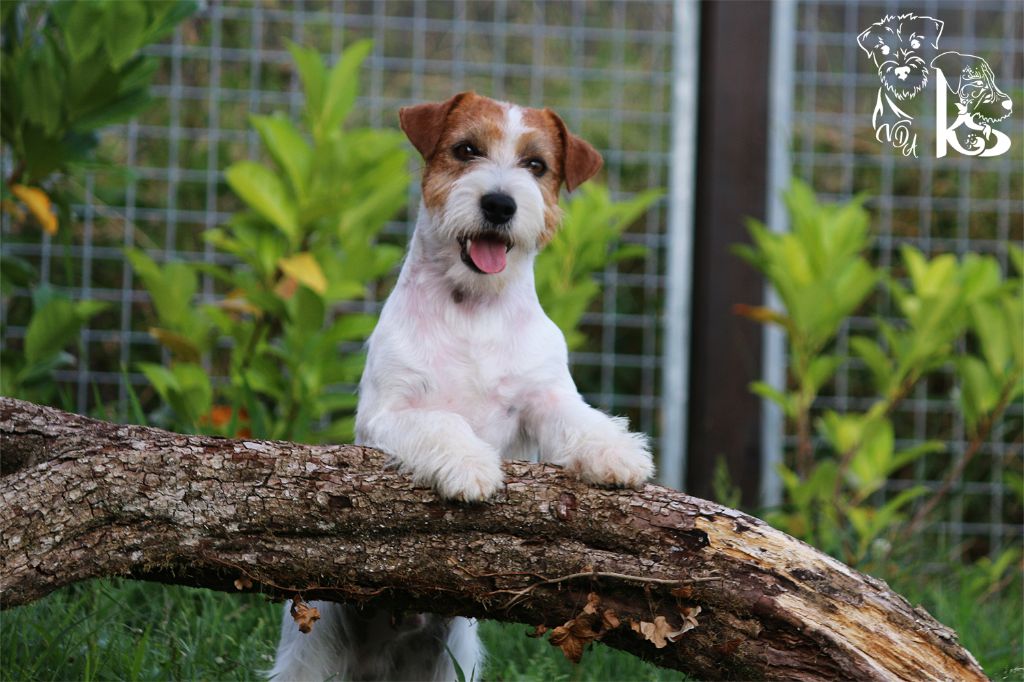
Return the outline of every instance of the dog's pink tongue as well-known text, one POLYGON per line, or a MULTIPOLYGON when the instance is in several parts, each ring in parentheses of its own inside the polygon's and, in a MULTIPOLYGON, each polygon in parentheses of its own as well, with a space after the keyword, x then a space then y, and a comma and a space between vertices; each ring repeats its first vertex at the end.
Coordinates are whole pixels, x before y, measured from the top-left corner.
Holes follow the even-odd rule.
POLYGON ((469 253, 471 260, 483 273, 494 274, 503 271, 506 266, 506 247, 504 243, 498 240, 476 239, 471 242, 469 253))

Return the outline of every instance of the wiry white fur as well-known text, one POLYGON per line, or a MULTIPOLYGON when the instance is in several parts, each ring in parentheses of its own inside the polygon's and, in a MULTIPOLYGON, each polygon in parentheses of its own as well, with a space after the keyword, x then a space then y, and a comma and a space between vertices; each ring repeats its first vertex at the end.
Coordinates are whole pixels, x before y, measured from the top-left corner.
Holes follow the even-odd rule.
MULTIPOLYGON (((504 143, 494 146, 454 183, 443 209, 433 213, 422 204, 409 251, 395 288, 384 307, 372 337, 361 385, 356 427, 357 442, 385 450, 419 484, 433 486, 445 499, 484 501, 504 487, 500 459, 534 457, 564 466, 591 483, 638 486, 654 474, 646 436, 629 432, 627 420, 609 416, 585 404, 568 371, 568 353, 563 334, 541 309, 534 286, 533 265, 544 224, 544 199, 534 177, 518 163, 514 139, 526 131, 519 108, 508 107, 504 143), (501 273, 485 275, 473 271, 462 262, 457 239, 480 228, 480 196, 497 190, 513 196, 518 208, 509 228, 515 244, 501 273)), ((421 614, 422 626, 410 632, 383 628, 383 613, 371 617, 372 631, 359 637, 352 630, 353 607, 320 603, 322 617, 310 635, 301 635, 286 613, 274 674, 277 680, 310 679, 456 679, 445 648, 424 644, 444 641, 468 679, 482 669, 483 654, 474 621, 421 614)))

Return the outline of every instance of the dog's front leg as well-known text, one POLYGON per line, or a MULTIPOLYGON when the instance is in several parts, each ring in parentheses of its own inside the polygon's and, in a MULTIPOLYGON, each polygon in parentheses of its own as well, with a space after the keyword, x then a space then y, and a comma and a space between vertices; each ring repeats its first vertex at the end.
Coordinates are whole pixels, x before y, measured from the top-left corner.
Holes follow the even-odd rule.
POLYGON ((573 386, 543 391, 537 395, 530 406, 529 419, 540 450, 541 459, 563 466, 576 473, 586 482, 603 485, 638 487, 654 475, 654 467, 646 434, 629 432, 627 419, 608 415, 586 404, 573 386))
POLYGON ((432 486, 443 498, 467 501, 477 501, 492 497, 503 485, 503 473, 500 465, 501 459, 499 452, 476 435, 467 421, 461 415, 442 411, 418 409, 403 409, 380 412, 366 422, 365 427, 359 429, 359 442, 387 452, 403 470, 411 473, 416 484, 432 486))

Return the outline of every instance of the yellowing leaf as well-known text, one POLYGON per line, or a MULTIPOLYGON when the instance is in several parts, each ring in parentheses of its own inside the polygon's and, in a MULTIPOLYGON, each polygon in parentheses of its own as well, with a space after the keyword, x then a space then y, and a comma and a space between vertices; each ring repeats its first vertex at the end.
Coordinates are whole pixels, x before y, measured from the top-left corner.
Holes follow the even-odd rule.
POLYGON ((308 252, 303 252, 293 256, 279 260, 278 265, 285 274, 320 295, 324 294, 328 285, 327 280, 319 264, 312 254, 308 252))
POLYGON ((15 221, 22 222, 25 218, 25 212, 16 202, 6 199, 0 201, 0 211, 12 215, 15 221))
POLYGON ((193 341, 181 334, 165 329, 156 327, 152 327, 148 330, 150 335, 162 345, 173 353, 177 359, 187 362, 199 362, 200 358, 200 350, 193 341))
POLYGON ((23 202, 46 233, 50 235, 56 234, 58 227, 58 221, 52 210, 51 200, 43 190, 19 184, 11 185, 11 191, 19 200, 23 202))

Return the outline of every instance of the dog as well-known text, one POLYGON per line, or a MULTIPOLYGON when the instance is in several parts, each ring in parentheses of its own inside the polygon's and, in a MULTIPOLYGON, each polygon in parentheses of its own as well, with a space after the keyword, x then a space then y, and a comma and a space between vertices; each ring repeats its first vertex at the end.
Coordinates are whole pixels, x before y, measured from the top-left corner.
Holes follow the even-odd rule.
POLYGON ((858 43, 876 66, 880 84, 872 117, 872 122, 878 141, 890 143, 906 155, 916 155, 916 135, 912 128, 913 116, 904 110, 913 99, 929 85, 929 60, 936 54, 944 23, 931 17, 909 14, 887 15, 864 31, 857 38, 858 43))
POLYGON ((994 74, 986 60, 976 56, 950 51, 939 55, 932 60, 931 66, 941 73, 947 90, 956 96, 956 118, 950 126, 946 123, 945 96, 937 98, 937 114, 939 134, 937 141, 937 156, 944 156, 947 143, 963 154, 971 156, 997 156, 1008 150, 1011 143, 1009 136, 992 129, 992 125, 1009 117, 1012 112, 1012 100, 996 86, 994 74))
MULTIPOLYGON (((608 415, 584 403, 570 375, 565 337, 542 309, 534 286, 533 265, 538 251, 555 236, 561 217, 558 200, 562 185, 570 192, 599 171, 603 159, 591 145, 569 132, 562 119, 548 109, 525 108, 465 91, 443 102, 407 106, 399 111, 400 126, 423 159, 422 197, 414 233, 396 285, 369 340, 356 417, 356 442, 384 450, 418 485, 431 486, 444 499, 479 504, 503 489, 502 458, 532 458, 560 465, 589 484, 640 487, 655 471, 646 435, 629 431, 627 420, 608 415)), ((319 602, 321 619, 309 635, 300 634, 286 614, 272 679, 456 679, 455 662, 467 679, 480 678, 484 654, 473 620, 420 614, 394 628, 386 612, 360 613, 355 607, 319 602)))

